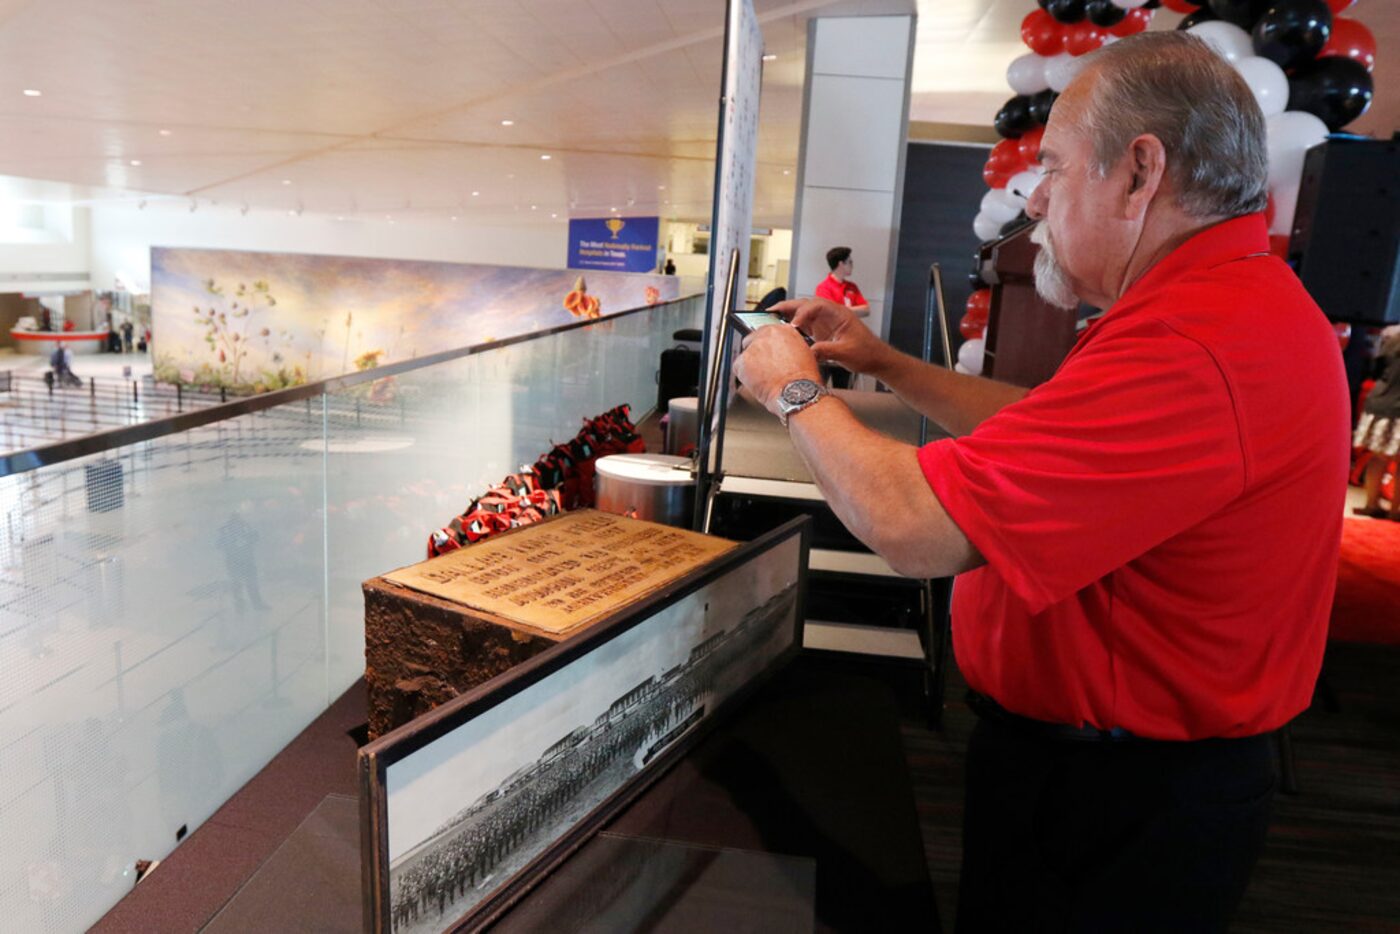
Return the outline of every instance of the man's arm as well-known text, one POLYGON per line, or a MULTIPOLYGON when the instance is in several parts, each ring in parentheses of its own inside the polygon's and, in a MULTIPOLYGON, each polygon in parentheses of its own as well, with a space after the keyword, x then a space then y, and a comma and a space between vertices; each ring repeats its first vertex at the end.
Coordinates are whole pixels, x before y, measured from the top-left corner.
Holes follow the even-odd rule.
POLYGON ((774 305, 773 312, 791 316, 793 324, 818 340, 811 349, 818 359, 834 361, 852 371, 874 376, 892 389, 908 404, 954 436, 966 434, 1003 407, 1024 397, 1027 391, 1022 388, 979 377, 968 376, 930 365, 896 350, 876 337, 842 305, 816 300, 795 300, 774 305))
MULTIPOLYGON (((946 576, 976 567, 984 560, 942 507, 922 473, 915 448, 893 440, 862 425, 844 403, 830 395, 788 418, 792 439, 837 517, 864 543, 900 573, 913 577, 946 576)), ((762 328, 745 339, 745 350, 736 363, 736 374, 761 405, 777 414, 780 390, 794 379, 815 379, 818 375, 816 360, 799 335, 787 327, 762 328)))
POLYGON ((888 351, 869 374, 889 386, 902 400, 954 436, 965 435, 1005 406, 1023 398, 1028 391, 1024 388, 982 377, 966 375, 926 363, 885 345, 888 351))
POLYGON ((896 572, 911 578, 947 577, 983 565, 985 560, 943 508, 926 481, 913 446, 901 444, 862 425, 842 401, 829 396, 789 418, 790 435, 834 513, 859 540, 887 561, 896 572))

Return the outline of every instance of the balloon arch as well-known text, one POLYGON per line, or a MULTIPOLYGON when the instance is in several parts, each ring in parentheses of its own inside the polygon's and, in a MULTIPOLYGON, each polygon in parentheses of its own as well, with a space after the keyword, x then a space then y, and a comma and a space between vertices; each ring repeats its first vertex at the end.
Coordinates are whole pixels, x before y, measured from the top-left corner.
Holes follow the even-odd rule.
MULTIPOLYGON (((1082 56, 1118 39, 1146 30, 1159 6, 1184 15, 1178 26, 1207 42, 1238 71, 1253 92, 1266 119, 1269 166, 1269 227, 1272 250, 1283 256, 1292 227, 1305 151, 1363 114, 1372 100, 1376 42, 1365 24, 1339 16, 1353 0, 1049 0, 1040 0, 1022 21, 1021 37, 1030 50, 1010 62, 1006 79, 1015 93, 995 115, 994 126, 1001 139, 992 149, 982 174, 988 188, 972 226, 979 240, 988 241, 1026 224, 1025 204, 1043 176, 1037 157, 1043 130, 1056 99, 1083 66, 1082 56)), ((959 326, 965 341, 958 355, 958 370, 980 374, 991 297, 989 288, 973 274, 974 287, 959 326)))

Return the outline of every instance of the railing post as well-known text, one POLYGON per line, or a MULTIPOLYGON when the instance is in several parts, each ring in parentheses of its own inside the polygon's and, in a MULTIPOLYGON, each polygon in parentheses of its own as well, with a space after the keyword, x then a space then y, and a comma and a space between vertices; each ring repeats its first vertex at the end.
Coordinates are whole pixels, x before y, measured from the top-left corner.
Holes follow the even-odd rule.
POLYGON ((226 387, 222 386, 220 388, 220 397, 221 403, 227 403, 227 391, 226 387))
POLYGON ((138 390, 139 384, 136 380, 132 380, 132 398, 134 407, 139 405, 139 392, 138 390))
POLYGON ((182 396, 182 384, 178 383, 176 385, 177 407, 177 413, 183 411, 182 404, 183 401, 182 396))

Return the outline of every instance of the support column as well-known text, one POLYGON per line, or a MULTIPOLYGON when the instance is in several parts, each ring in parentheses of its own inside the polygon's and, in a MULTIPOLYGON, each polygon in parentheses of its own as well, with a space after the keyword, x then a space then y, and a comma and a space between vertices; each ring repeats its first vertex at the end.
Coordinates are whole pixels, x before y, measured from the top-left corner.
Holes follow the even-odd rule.
POLYGON ((892 297, 907 134, 915 19, 912 15, 815 18, 809 22, 802 137, 794 215, 794 237, 789 295, 810 296, 829 272, 824 253, 833 246, 851 246, 855 265, 852 277, 870 303, 869 327, 888 339, 888 307, 892 297))

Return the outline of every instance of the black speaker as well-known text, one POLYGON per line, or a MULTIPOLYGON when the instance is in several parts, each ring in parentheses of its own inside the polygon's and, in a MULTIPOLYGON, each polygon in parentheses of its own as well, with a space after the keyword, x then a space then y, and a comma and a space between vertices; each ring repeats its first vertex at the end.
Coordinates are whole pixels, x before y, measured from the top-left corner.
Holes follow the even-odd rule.
POLYGON ((1330 319, 1379 326, 1400 321, 1400 143, 1393 139, 1388 141, 1335 138, 1309 150, 1306 154, 1288 256, 1306 289, 1330 319))

